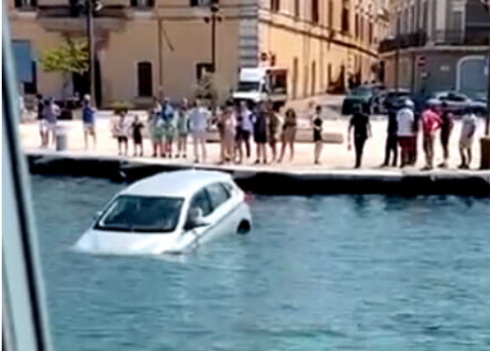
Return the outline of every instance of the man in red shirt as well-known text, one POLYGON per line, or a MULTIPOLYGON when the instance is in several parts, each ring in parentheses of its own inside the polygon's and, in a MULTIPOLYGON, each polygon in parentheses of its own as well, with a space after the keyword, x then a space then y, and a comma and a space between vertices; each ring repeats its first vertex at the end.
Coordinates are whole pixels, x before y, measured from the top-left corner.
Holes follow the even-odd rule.
POLYGON ((434 143, 436 131, 440 128, 441 124, 441 120, 433 105, 429 105, 425 110, 422 115, 423 142, 423 146, 426 157, 426 164, 423 170, 430 170, 433 168, 434 150, 434 143))

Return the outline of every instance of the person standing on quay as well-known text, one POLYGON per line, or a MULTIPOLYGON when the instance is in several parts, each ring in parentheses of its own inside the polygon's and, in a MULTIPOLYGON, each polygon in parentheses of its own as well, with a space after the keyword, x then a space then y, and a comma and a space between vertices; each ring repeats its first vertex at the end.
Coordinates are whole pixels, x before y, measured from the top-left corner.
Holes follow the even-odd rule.
POLYGON ((397 114, 395 110, 391 109, 388 113, 388 121, 387 136, 385 148, 385 159, 382 167, 388 167, 390 163, 391 155, 393 155, 391 166, 396 168, 398 155, 397 126, 397 114))
POLYGON ((277 143, 280 137, 280 133, 282 126, 282 119, 279 113, 279 109, 277 107, 273 107, 270 112, 269 116, 268 127, 268 139, 272 154, 272 158, 271 162, 275 161, 277 157, 277 143))
POLYGON ((176 157, 178 158, 182 155, 183 159, 187 157, 187 141, 189 125, 189 108, 187 99, 183 98, 177 113, 176 127, 177 131, 177 153, 176 157))
POLYGON ((474 136, 476 131, 477 123, 477 119, 472 109, 468 108, 462 120, 462 125, 460 138, 459 142, 459 146, 461 158, 461 163, 459 166, 460 169, 469 169, 472 159, 472 147, 474 136))
POLYGON ((360 168, 362 163, 362 159, 364 146, 366 141, 371 135, 371 128, 369 120, 369 116, 363 113, 361 105, 355 105, 354 113, 350 121, 348 129, 348 149, 351 150, 351 134, 353 129, 354 139, 355 153, 356 155, 355 168, 360 168))
POLYGON ((426 156, 426 166, 421 170, 430 170, 433 168, 434 150, 434 143, 436 131, 439 129, 441 122, 439 116, 436 112, 434 106, 429 106, 422 114, 423 143, 424 152, 426 156))
POLYGON ((86 151, 89 147, 89 135, 92 136, 93 147, 95 150, 96 144, 95 118, 96 111, 94 107, 92 106, 91 101, 90 95, 85 95, 82 102, 82 115, 84 135, 84 142, 86 151))
POLYGON ((258 164, 262 161, 263 164, 267 164, 267 152, 266 148, 267 138, 267 126, 269 110, 269 102, 261 102, 258 107, 258 110, 255 116, 254 121, 254 140, 256 144, 256 159, 255 164, 258 164))
POLYGON ((449 110, 446 102, 443 102, 441 106, 442 110, 441 117, 441 121, 440 140, 443 152, 443 162, 437 166, 443 168, 447 168, 448 164, 449 154, 449 144, 450 138, 454 123, 453 122, 453 118, 452 114, 449 110))
POLYGON ((122 109, 119 114, 119 119, 115 124, 113 128, 113 134, 116 138, 118 143, 118 153, 121 157, 121 155, 128 156, 128 138, 130 126, 126 118, 127 114, 127 109, 122 109))
POLYGON ((131 127, 133 135, 133 155, 136 157, 138 154, 138 147, 139 149, 139 156, 142 157, 144 153, 143 142, 143 132, 144 126, 138 115, 135 115, 134 120, 131 127))
POLYGON ((161 106, 157 98, 154 98, 153 101, 154 101, 152 109, 149 112, 148 124, 149 128, 151 143, 152 141, 153 152, 152 156, 155 157, 162 156, 163 152, 162 142, 163 132, 163 122, 160 117, 161 113, 161 106))
POLYGON ((37 106, 37 117, 39 125, 39 130, 41 142, 41 148, 44 148, 48 146, 48 131, 47 122, 44 115, 45 102, 43 97, 41 94, 37 94, 36 98, 37 106))
POLYGON ((253 115, 252 111, 249 109, 247 101, 243 100, 240 103, 237 115, 236 135, 237 163, 241 163, 243 160, 243 149, 245 146, 246 157, 250 159, 251 153, 251 149, 250 140, 253 129, 252 115, 253 115))
POLYGON ((172 149, 173 141, 175 134, 175 127, 174 123, 175 117, 175 112, 172 106, 169 98, 165 98, 162 107, 161 114, 161 118, 163 122, 163 139, 164 143, 163 152, 163 157, 167 157, 172 158, 172 149))
POLYGON ((235 110, 232 102, 227 102, 220 116, 219 123, 221 130, 221 158, 220 163, 224 164, 230 162, 234 159, 235 148, 236 130, 236 123, 235 110))
POLYGON ((321 116, 322 108, 318 105, 315 110, 315 112, 311 119, 311 123, 313 130, 314 154, 314 164, 319 166, 320 162, 321 153, 323 148, 323 141, 322 137, 323 129, 323 121, 321 116))
POLYGON ((206 146, 206 131, 209 118, 210 119, 211 115, 210 111, 204 106, 201 100, 197 100, 195 108, 191 110, 189 117, 189 126, 191 134, 193 138, 194 158, 195 164, 201 161, 205 162, 207 157, 206 146), (199 146, 201 149, 201 155, 199 155, 199 146))
POLYGON ((43 109, 44 119, 46 122, 47 127, 46 138, 46 146, 50 145, 49 144, 49 136, 50 134, 54 145, 56 142, 56 135, 57 121, 60 114, 60 110, 59 106, 55 103, 53 98, 51 96, 47 102, 43 109))
POLYGON ((398 142, 400 146, 401 150, 401 166, 402 168, 410 164, 410 160, 411 150, 413 150, 412 143, 414 139, 415 131, 414 122, 415 124, 415 118, 413 110, 414 106, 412 101, 408 99, 404 101, 403 106, 397 113, 397 132, 398 142))
POLYGON ((281 138, 282 142, 281 153, 278 162, 281 163, 284 157, 287 145, 289 145, 290 149, 290 161, 293 161, 294 157, 294 145, 296 134, 297 123, 297 119, 296 112, 291 108, 286 111, 285 116, 285 124, 284 122, 281 138))

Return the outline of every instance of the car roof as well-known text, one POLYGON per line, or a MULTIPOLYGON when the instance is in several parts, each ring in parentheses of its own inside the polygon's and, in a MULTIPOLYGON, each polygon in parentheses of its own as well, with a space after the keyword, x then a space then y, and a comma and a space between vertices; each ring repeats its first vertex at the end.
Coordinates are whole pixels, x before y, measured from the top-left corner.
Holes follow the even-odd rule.
POLYGON ((144 179, 133 184, 119 194, 132 195, 153 196, 186 197, 190 196, 202 188, 217 182, 230 182, 231 176, 227 173, 215 171, 191 170, 183 170, 185 171, 164 172, 144 179))

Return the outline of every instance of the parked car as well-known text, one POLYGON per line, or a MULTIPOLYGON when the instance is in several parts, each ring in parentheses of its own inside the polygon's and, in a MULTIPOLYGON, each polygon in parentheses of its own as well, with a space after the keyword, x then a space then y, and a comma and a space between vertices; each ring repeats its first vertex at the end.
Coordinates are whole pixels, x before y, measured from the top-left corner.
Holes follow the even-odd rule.
POLYGON ((444 91, 435 93, 425 102, 435 105, 440 105, 446 103, 449 111, 456 115, 462 115, 467 107, 471 107, 473 105, 473 101, 469 97, 464 94, 460 92, 452 91, 444 91))
POLYGON ((375 95, 377 88, 369 85, 362 85, 350 91, 343 101, 341 113, 344 115, 348 115, 353 114, 354 106, 361 105, 365 113, 372 113, 371 108, 372 100, 375 95))
POLYGON ((403 89, 400 89, 396 90, 390 90, 386 92, 386 94, 385 98, 383 102, 384 113, 386 113, 391 110, 395 110, 399 108, 403 102, 407 99, 413 99, 409 90, 403 89))
POLYGON ((97 217, 94 223, 82 236, 75 245, 75 250, 93 254, 136 255, 158 255, 164 253, 182 253, 191 250, 215 237, 233 233, 244 234, 251 230, 252 222, 250 210, 244 193, 235 183, 228 173, 192 170, 163 173, 144 179, 131 185, 116 195, 97 217))

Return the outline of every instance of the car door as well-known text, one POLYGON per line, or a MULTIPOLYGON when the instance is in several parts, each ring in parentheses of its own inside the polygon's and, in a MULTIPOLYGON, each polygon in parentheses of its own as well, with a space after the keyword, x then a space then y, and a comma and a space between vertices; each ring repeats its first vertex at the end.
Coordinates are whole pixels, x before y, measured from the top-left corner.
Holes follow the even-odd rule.
POLYGON ((213 230, 212 236, 218 235, 229 234, 235 230, 235 223, 233 213, 235 209, 232 199, 232 195, 227 187, 222 182, 217 182, 206 187, 206 190, 209 196, 213 210, 211 217, 216 226, 213 230))

